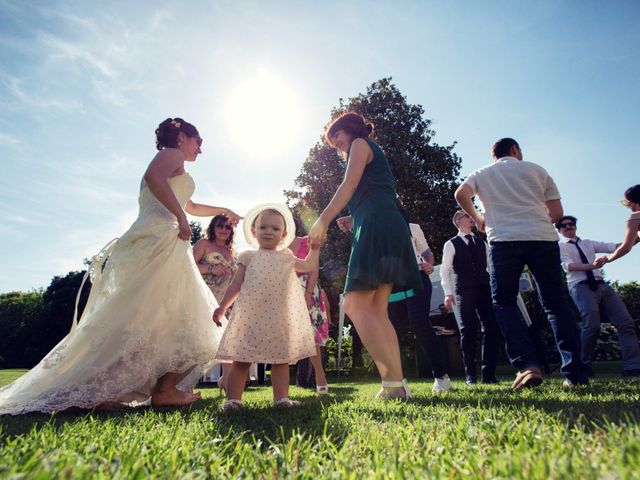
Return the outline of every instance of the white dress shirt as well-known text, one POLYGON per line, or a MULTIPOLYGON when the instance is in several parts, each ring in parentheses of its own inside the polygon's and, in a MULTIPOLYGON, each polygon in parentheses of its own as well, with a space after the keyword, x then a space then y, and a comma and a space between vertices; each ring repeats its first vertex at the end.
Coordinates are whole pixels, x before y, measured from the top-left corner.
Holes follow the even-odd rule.
MULTIPOLYGON (((572 263, 583 264, 578 250, 575 244, 570 243, 570 240, 577 241, 580 247, 589 263, 593 263, 597 253, 612 253, 617 248, 618 244, 612 243, 599 242, 587 239, 582 239, 578 237, 575 239, 569 239, 563 236, 559 242, 562 265, 567 275, 567 282, 570 289, 587 278, 586 271, 569 271, 568 265, 572 263)), ((595 279, 601 279, 602 275, 599 269, 592 270, 595 279)))
POLYGON ((504 157, 491 164, 473 172, 464 180, 463 185, 468 185, 479 198, 483 206, 488 241, 557 241, 557 234, 546 209, 546 201, 561 199, 555 183, 544 168, 534 163, 520 160, 513 157, 504 157))
MULTIPOLYGON (((453 262, 455 254, 455 247, 450 239, 444 244, 443 253, 440 269, 441 283, 445 296, 450 295, 455 295, 455 282, 456 276, 453 267, 453 262)), ((462 240, 467 246, 469 241, 465 236, 466 234, 459 230, 457 236, 461 237, 462 240)), ((483 241, 478 237, 472 234, 474 241, 483 241)))
POLYGON ((419 224, 409 223, 412 244, 418 265, 423 262, 422 254, 425 252, 430 253, 431 251, 425 236, 419 224))

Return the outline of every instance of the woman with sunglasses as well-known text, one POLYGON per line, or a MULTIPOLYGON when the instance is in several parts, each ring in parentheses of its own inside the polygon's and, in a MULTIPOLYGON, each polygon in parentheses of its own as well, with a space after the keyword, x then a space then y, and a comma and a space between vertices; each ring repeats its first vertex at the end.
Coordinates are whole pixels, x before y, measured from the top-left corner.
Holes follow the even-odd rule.
POLYGON ((193 254, 199 270, 208 286, 218 302, 220 302, 237 269, 237 256, 234 243, 235 228, 229 221, 228 217, 224 215, 216 215, 212 219, 207 229, 205 237, 194 244, 193 254))
POLYGON ((627 221, 626 231, 624 240, 612 254, 599 257, 593 264, 598 268, 607 263, 614 261, 630 252, 633 246, 640 241, 639 235, 640 227, 640 183, 627 189, 624 194, 625 198, 620 203, 630 209, 632 213, 627 221))

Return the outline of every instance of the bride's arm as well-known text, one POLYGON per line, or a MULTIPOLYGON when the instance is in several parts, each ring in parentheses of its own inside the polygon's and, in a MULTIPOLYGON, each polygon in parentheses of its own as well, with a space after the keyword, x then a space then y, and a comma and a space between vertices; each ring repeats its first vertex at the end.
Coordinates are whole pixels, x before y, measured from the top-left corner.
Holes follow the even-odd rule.
POLYGON ((154 196, 172 213, 176 216, 179 226, 179 237, 185 240, 190 239, 191 232, 186 215, 171 188, 167 180, 169 178, 184 167, 184 156, 180 150, 171 148, 160 151, 154 158, 149 165, 144 175, 144 179, 148 187, 154 196))
POLYGON ((195 216, 206 217, 210 217, 222 214, 228 217, 230 222, 235 225, 243 218, 229 209, 223 207, 219 207, 203 204, 196 203, 190 200, 186 204, 185 210, 188 213, 195 216))

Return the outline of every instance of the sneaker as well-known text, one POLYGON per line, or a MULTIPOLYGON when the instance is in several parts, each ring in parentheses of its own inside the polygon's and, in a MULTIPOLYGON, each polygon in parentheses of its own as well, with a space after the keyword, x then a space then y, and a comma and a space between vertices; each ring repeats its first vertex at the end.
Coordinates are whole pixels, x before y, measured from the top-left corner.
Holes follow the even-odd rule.
POLYGON ((466 375, 466 379, 465 381, 466 385, 471 386, 476 384, 477 383, 477 379, 475 376, 471 375, 466 375))
POLYGON ((512 389, 517 390, 521 389, 525 387, 534 387, 540 385, 543 381, 542 373, 540 369, 536 367, 530 367, 518 372, 516 375, 516 378, 512 385, 512 389))
POLYGON ((563 389, 572 389, 575 387, 580 386, 584 386, 589 384, 588 380, 580 381, 572 380, 566 377, 562 384, 563 389))
POLYGON ((451 384, 450 377, 446 374, 439 378, 435 378, 432 390, 434 393, 438 393, 448 391, 451 389, 451 384))

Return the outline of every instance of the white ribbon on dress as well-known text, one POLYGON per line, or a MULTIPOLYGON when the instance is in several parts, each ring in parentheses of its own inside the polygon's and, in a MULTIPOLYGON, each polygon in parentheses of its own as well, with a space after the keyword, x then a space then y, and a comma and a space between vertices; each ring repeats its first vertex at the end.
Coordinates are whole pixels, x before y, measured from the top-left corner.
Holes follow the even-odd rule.
POLYGON ((118 239, 118 236, 109 242, 101 249, 99 253, 93 256, 84 275, 76 297, 72 324, 71 326, 70 333, 76 329, 78 324, 78 308, 82 291, 86 281, 90 277, 93 284, 100 280, 102 273, 104 262, 109 258, 118 239))

